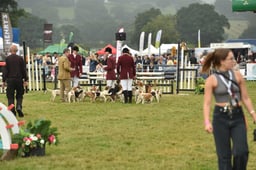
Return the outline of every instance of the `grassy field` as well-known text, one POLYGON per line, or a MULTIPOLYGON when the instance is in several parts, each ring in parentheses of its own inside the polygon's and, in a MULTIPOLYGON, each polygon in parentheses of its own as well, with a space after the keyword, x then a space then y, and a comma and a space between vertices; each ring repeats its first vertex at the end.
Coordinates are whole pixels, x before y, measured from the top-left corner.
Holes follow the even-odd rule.
MULTIPOLYGON (((59 146, 47 146, 46 151, 46 156, 25 158, 18 157, 14 160, 10 161, 0 161, 0 170, 88 170, 176 170, 216 170, 217 166, 215 148, 212 135, 208 134, 204 131, 202 111, 203 95, 164 95, 161 99, 160 103, 155 103, 142 105, 114 103, 104 103, 99 101, 91 104, 88 100, 80 103, 60 103, 59 98, 54 102, 50 102, 50 93, 44 94, 42 92, 30 92, 24 95, 24 109, 26 121, 42 118, 51 119, 53 126, 57 126, 60 133, 59 137, 60 141, 59 146)), ((246 112, 249 121, 248 138, 250 150, 250 155, 248 165, 248 170, 252 170, 256 169, 255 158, 256 160, 256 144, 253 140, 252 135, 252 131, 256 126, 252 124, 252 120, 246 112)), ((254 104, 256 100, 256 92, 255 94, 256 82, 248 84, 248 89, 254 104)), ((6 98, 4 94, 0 94, 0 101, 6 104, 6 98)))

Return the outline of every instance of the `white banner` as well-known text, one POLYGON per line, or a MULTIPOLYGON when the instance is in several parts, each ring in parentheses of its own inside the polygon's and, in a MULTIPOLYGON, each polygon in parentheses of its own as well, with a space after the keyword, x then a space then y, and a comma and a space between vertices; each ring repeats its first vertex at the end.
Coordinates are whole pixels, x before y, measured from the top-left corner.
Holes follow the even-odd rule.
POLYGON ((246 79, 249 80, 256 80, 256 64, 254 63, 247 63, 246 67, 247 69, 246 79))
POLYGON ((200 34, 200 28, 198 31, 198 48, 201 48, 201 34, 200 36, 201 32, 200 34))
POLYGON ((151 52, 151 43, 152 39, 151 41, 152 37, 152 33, 149 33, 148 38, 148 56, 150 56, 151 52))
MULTIPOLYGON (((117 40, 116 45, 116 64, 118 61, 119 55, 120 57, 122 53, 121 49, 122 51, 121 47, 122 48, 123 41, 119 40, 117 40)), ((123 33, 124 32, 124 28, 120 28, 118 32, 119 33, 123 33)))
POLYGON ((139 52, 141 56, 144 48, 144 40, 145 32, 141 32, 140 36, 139 47, 139 52))
POLYGON ((8 53, 6 52, 8 52, 10 47, 12 44, 13 37, 12 28, 10 20, 8 13, 2 13, 2 25, 3 41, 3 46, 4 52, 8 53))
POLYGON ((160 46, 160 42, 161 38, 162 30, 159 30, 157 33, 156 37, 155 46, 157 48, 161 47, 160 46))

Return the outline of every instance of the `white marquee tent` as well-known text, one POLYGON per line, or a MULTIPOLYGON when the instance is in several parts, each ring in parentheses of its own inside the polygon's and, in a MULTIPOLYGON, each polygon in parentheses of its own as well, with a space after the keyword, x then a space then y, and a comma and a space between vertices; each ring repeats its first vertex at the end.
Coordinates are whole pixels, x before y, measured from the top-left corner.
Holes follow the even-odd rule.
POLYGON ((121 50, 123 50, 123 48, 128 48, 130 52, 133 56, 136 54, 138 55, 139 53, 139 51, 133 49, 126 44, 124 46, 123 45, 121 50))
POLYGON ((148 48, 144 49, 142 53, 142 55, 149 55, 154 54, 158 55, 159 53, 159 49, 154 47, 151 43, 150 48, 151 49, 148 48))
POLYGON ((167 53, 167 50, 171 50, 174 46, 177 50, 178 46, 178 44, 161 44, 160 46, 160 50, 161 54, 167 53))

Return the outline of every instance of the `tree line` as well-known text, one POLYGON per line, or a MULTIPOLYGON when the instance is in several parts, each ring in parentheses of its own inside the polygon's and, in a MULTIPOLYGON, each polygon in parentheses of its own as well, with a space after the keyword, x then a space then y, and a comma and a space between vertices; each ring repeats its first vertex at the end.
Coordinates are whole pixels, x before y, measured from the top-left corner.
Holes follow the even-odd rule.
MULTIPOLYGON (((73 40, 85 48, 88 49, 92 47, 101 47, 108 43, 115 44, 115 32, 117 32, 119 27, 124 27, 127 34, 127 38, 126 43, 138 50, 139 38, 140 34, 143 30, 146 34, 145 40, 148 34, 152 32, 152 45, 158 30, 162 29, 162 34, 161 43, 175 43, 182 40, 192 47, 197 45, 198 30, 200 29, 201 35, 201 46, 207 46, 212 42, 220 42, 224 40, 224 28, 228 29, 230 25, 227 17, 216 11, 214 6, 209 4, 194 3, 185 7, 181 7, 173 14, 165 14, 158 8, 153 7, 149 8, 139 9, 135 7, 124 8, 122 3, 100 3, 95 4, 95 0, 89 0, 85 1, 81 0, 75 1, 70 4, 74 9, 70 8, 66 8, 62 6, 53 8, 49 7, 47 10, 40 7, 40 3, 33 3, 36 7, 37 11, 32 10, 30 13, 21 8, 18 7, 16 0, 0 0, 1 5, 0 12, 9 12, 12 20, 12 25, 20 28, 20 40, 25 41, 32 49, 41 48, 43 47, 43 24, 49 22, 48 20, 35 16, 35 12, 38 13, 48 12, 51 16, 51 21, 56 21, 53 23, 53 43, 58 43, 64 38, 68 44, 68 37, 70 32, 74 33, 73 40), (58 21, 57 10, 66 10, 67 15, 63 18, 61 25, 58 21), (127 17, 130 15, 135 17, 127 17), (68 15, 73 15, 72 17, 68 15), (122 15, 118 17, 117 15, 122 15)), ((162 6, 167 3, 159 3, 158 6, 162 6)))

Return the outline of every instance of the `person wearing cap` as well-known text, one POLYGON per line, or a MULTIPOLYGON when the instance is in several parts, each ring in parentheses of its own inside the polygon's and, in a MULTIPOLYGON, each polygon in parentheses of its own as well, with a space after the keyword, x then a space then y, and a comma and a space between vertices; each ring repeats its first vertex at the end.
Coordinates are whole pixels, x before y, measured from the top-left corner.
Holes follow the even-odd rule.
POLYGON ((105 54, 107 59, 107 65, 102 67, 104 68, 103 69, 107 72, 106 74, 107 86, 108 86, 110 90, 108 91, 113 95, 115 94, 113 94, 115 90, 114 90, 116 78, 116 72, 115 74, 116 64, 116 60, 114 56, 112 54, 112 49, 109 47, 108 46, 105 50, 105 54))
POLYGON ((122 55, 118 58, 117 67, 117 73, 119 76, 121 85, 123 90, 124 100, 125 103, 132 103, 132 89, 133 79, 135 78, 136 74, 136 70, 134 61, 132 56, 130 55, 129 50, 128 48, 124 48, 122 51, 122 55))
POLYGON ((71 71, 73 71, 73 68, 70 67, 71 64, 68 58, 69 54, 70 54, 70 50, 67 48, 63 50, 63 54, 60 58, 59 56, 58 65, 58 80, 60 80, 60 97, 62 102, 66 101, 65 100, 65 96, 64 95, 66 91, 66 94, 70 91, 71 87, 71 71))
POLYGON ((78 54, 79 50, 78 46, 73 46, 72 49, 72 54, 69 55, 68 58, 71 63, 71 67, 73 68, 73 71, 71 71, 71 77, 72 83, 72 87, 78 87, 79 85, 79 79, 82 75, 82 56, 81 56, 78 54))
POLYGON ((24 59, 16 54, 18 50, 17 46, 15 45, 11 45, 10 48, 10 53, 11 53, 6 59, 6 66, 4 67, 3 74, 3 89, 5 86, 7 82, 7 85, 6 94, 8 101, 8 105, 14 104, 15 91, 16 93, 16 110, 14 106, 11 110, 16 117, 16 111, 18 112, 19 117, 24 117, 24 115, 22 111, 22 106, 24 91, 24 87, 27 86, 28 82, 28 78, 26 69, 26 65, 24 59))

